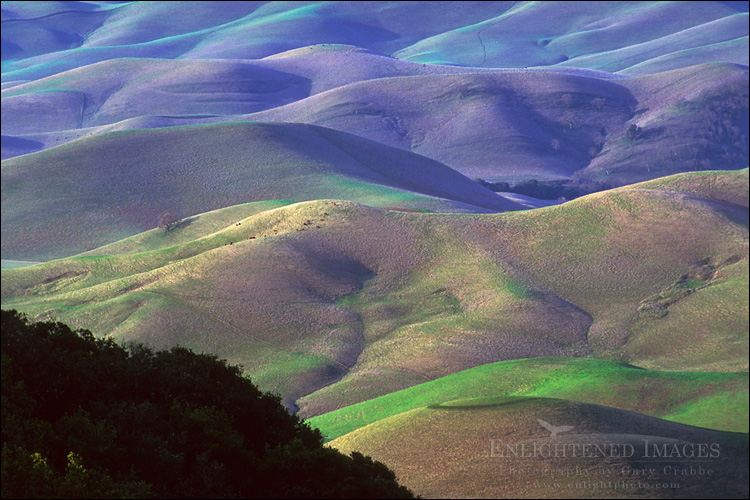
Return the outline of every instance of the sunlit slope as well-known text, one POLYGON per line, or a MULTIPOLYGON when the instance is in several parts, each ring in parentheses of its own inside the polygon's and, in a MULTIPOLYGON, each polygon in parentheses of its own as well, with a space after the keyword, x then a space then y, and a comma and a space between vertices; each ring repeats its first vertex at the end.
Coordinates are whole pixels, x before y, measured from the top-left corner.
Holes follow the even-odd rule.
POLYGON ((402 205, 441 211, 497 211, 522 208, 434 160, 329 129, 299 124, 235 123, 118 132, 80 140, 45 151, 6 160, 2 164, 2 237, 3 259, 43 260, 77 254, 154 227, 161 213, 168 210, 184 217, 245 202, 273 199, 305 200, 338 197, 378 206, 402 205))
MULTIPOLYGON (((501 263, 480 254, 466 260, 470 248, 455 239, 441 221, 451 217, 379 210, 343 201, 315 201, 266 210, 199 239, 154 251, 113 256, 86 256, 30 267, 27 272, 3 271, 3 307, 17 307, 35 316, 62 318, 123 340, 142 340, 161 347, 178 344, 213 352, 243 365, 258 383, 281 392, 289 402, 338 380, 364 357, 388 373, 375 387, 367 385, 361 390, 377 395, 431 378, 499 359, 551 355, 579 355, 588 353, 584 329, 591 322, 585 313, 545 292, 532 293, 501 263), (364 287, 384 299, 371 305, 385 323, 373 325, 366 321, 344 300, 364 287), (436 331, 429 343, 423 333, 425 326, 436 331), (391 292, 401 297, 391 308, 387 303, 391 292), (495 327, 502 317, 504 331, 500 336, 495 327)), ((178 238, 179 228, 162 237, 178 238)), ((149 241, 160 237, 154 232, 149 241)))
MULTIPOLYGON (((669 185, 669 190, 652 189, 660 184, 638 184, 588 196, 564 205, 530 212, 521 218, 509 213, 499 231, 504 258, 526 271, 526 277, 546 287, 585 310, 596 318, 587 335, 593 348, 606 352, 619 348, 628 338, 634 325, 651 316, 654 309, 665 318, 672 305, 695 292, 697 297, 708 292, 712 286, 730 282, 740 286, 741 281, 731 279, 741 260, 747 260, 747 219, 738 220, 737 214, 746 211, 748 174, 746 170, 728 173, 698 173, 663 182, 669 185), (705 199, 697 192, 688 194, 696 176, 709 183, 712 177, 715 185, 732 184, 731 193, 744 191, 742 205, 705 199), (679 293, 670 293, 676 289, 686 289, 679 293)), ((732 314, 744 319, 735 328, 718 321, 713 324, 712 334, 704 337, 696 335, 693 347, 711 358, 707 342, 711 335, 741 335, 736 340, 747 343, 746 299, 743 304, 740 292, 732 314)), ((681 369, 697 367, 685 360, 681 369)), ((734 358, 746 367, 747 358, 734 358)), ((726 359, 728 369, 737 369, 726 359)))
POLYGON ((415 409, 458 398, 515 396, 536 397, 550 397, 604 405, 637 412, 681 423, 720 430, 746 433, 748 429, 748 373, 708 373, 652 371, 617 362, 577 358, 535 358, 492 363, 447 376, 311 418, 309 422, 320 429, 328 439, 334 439, 370 424, 415 409))
POLYGON ((357 450, 389 464, 401 482, 425 497, 438 498, 689 498, 701 497, 741 498, 747 495, 748 487, 744 474, 747 468, 748 434, 728 433, 683 425, 619 409, 571 401, 533 397, 487 397, 441 401, 376 422, 332 441, 329 445, 346 452, 357 450), (674 455, 664 458, 655 457, 656 450, 698 449, 698 443, 712 443, 717 453, 699 462, 674 455), (690 474, 689 467, 697 471, 699 464, 703 470, 710 469, 713 474, 690 474), (555 425, 559 434, 550 436, 555 425))
MULTIPOLYGON (((226 225, 194 222, 193 241, 180 236, 180 231, 191 231, 191 224, 168 233, 153 231, 140 236, 145 253, 131 239, 110 248, 113 255, 84 256, 3 272, 3 307, 16 307, 36 317, 52 317, 124 340, 143 340, 161 347, 178 344, 213 352, 244 365, 253 378, 285 395, 288 403, 310 394, 299 403, 307 415, 316 415, 475 366, 502 360, 548 356, 600 356, 617 358, 659 369, 728 371, 747 370, 747 286, 738 277, 747 264, 747 227, 726 215, 729 204, 701 199, 699 186, 713 175, 713 185, 748 186, 747 171, 702 173, 595 194, 558 206, 526 212, 481 215, 425 214, 381 210, 339 200, 321 200, 271 208, 226 225), (721 303, 726 311, 709 317, 702 308, 708 303, 721 303), (673 341, 679 334, 688 339, 689 349, 673 341), (649 345, 665 345, 657 357, 649 345), (701 330, 688 324, 702 317, 701 330), (663 327, 666 322, 679 326, 680 330, 663 327)), ((230 217, 206 214, 207 220, 225 221, 230 217)))

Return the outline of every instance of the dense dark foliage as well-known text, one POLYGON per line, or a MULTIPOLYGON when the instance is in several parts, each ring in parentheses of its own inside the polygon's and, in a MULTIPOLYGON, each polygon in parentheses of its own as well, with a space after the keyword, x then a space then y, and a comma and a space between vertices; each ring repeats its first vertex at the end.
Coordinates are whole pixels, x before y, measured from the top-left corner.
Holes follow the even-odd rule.
POLYGON ((169 497, 174 498, 368 498, 410 498, 412 493, 395 482, 395 476, 385 465, 356 453, 349 457, 322 445, 322 435, 297 417, 287 413, 276 396, 259 391, 240 371, 211 355, 197 355, 181 347, 158 353, 139 345, 125 349, 110 339, 96 339, 88 330, 73 331, 63 323, 31 323, 14 311, 2 311, 2 497, 103 498, 169 497))
POLYGON ((534 179, 523 181, 513 184, 506 182, 493 182, 482 179, 475 180, 481 185, 495 192, 512 192, 539 199, 550 200, 554 200, 562 198, 569 200, 591 193, 612 188, 613 186, 602 184, 588 184, 584 185, 574 184, 569 181, 539 181, 534 179))

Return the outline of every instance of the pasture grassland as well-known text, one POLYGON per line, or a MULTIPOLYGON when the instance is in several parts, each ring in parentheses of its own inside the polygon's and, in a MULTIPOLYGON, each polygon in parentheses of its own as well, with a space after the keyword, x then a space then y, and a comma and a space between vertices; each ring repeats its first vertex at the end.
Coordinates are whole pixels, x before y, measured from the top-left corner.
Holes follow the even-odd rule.
POLYGON ((289 200, 269 200, 236 205, 189 217, 184 217, 177 225, 177 230, 166 231, 162 229, 156 228, 90 251, 86 252, 80 255, 116 255, 136 253, 161 249, 189 242, 217 232, 235 223, 261 212, 285 206, 296 202, 289 200))
POLYGON ((744 259, 739 262, 723 267, 688 295, 668 306, 665 316, 644 317, 633 326, 633 333, 623 348, 624 355, 642 367, 678 370, 731 371, 748 370, 748 358, 746 352, 749 341, 748 336, 748 260, 744 259))
POLYGON ((641 188, 677 192, 709 200, 747 207, 748 203, 748 181, 750 169, 746 168, 741 170, 725 172, 719 175, 712 171, 683 173, 664 177, 641 183, 637 185, 629 186, 633 189, 641 188))
MULTIPOLYGON (((628 361, 655 369, 731 371, 747 368, 747 228, 726 216, 716 194, 708 201, 690 193, 691 182, 684 182, 681 193, 640 186, 593 194, 562 205, 531 211, 488 215, 423 213, 385 210, 341 200, 316 200, 280 206, 249 206, 226 213, 216 212, 170 232, 141 235, 147 251, 123 244, 118 255, 85 255, 2 272, 2 306, 27 312, 33 319, 53 318, 123 340, 140 340, 162 347, 181 344, 200 352, 213 352, 241 365, 266 388, 278 390, 290 405, 296 403, 305 417, 314 416, 479 365, 520 358, 593 356, 628 361), (644 304, 651 304, 661 317, 643 316, 644 304), (665 356, 656 355, 653 346, 671 345, 665 356), (246 209, 254 213, 239 221, 231 218, 246 209), (171 246, 158 246, 159 237, 174 239, 171 246), (675 337, 695 338, 688 348, 675 337), (190 229, 195 239, 179 236, 190 229), (723 312, 706 316, 713 307, 723 312), (281 374, 288 363, 289 377, 281 374)), ((719 186, 725 176, 739 179, 735 173, 713 172, 719 186)))
POLYGON ((535 210, 527 214, 511 213, 498 218, 502 256, 515 267, 524 270, 525 276, 563 299, 573 303, 594 317, 594 323, 589 331, 589 343, 601 355, 611 354, 625 342, 629 334, 634 312, 641 300, 658 292, 665 287, 659 283, 672 283, 684 274, 690 274, 706 262, 718 268, 737 256, 747 256, 747 228, 735 225, 721 210, 696 198, 659 190, 644 190, 636 186, 586 196, 562 205, 535 210))
POLYGON ((12 269, 26 267, 41 263, 39 262, 27 261, 11 260, 7 260, 3 259, 1 265, 3 269, 12 269))
POLYGON ((309 418, 308 422, 321 430, 328 440, 332 440, 376 422, 420 408, 459 398, 490 397, 549 397, 604 405, 658 417, 686 424, 734 432, 748 432, 748 414, 747 409, 748 373, 671 372, 648 370, 617 362, 580 358, 535 358, 505 361, 483 365, 417 385, 327 413, 309 418))
MULTIPOLYGON (((726 498, 741 497, 748 491, 743 475, 747 465, 747 434, 730 433, 688 426, 618 409, 586 403, 551 398, 492 396, 443 401, 395 415, 358 429, 329 442, 330 446, 345 452, 357 450, 389 464, 401 482, 425 497, 468 498, 643 498, 642 488, 626 487, 616 488, 599 486, 601 481, 610 484, 637 481, 630 471, 642 466, 644 440, 658 445, 679 442, 700 442, 717 443, 722 455, 709 464, 714 473, 711 481, 683 475, 679 476, 679 486, 669 491, 668 496, 710 495, 718 487, 726 498), (621 447, 627 443, 636 450, 632 458, 625 458, 615 453, 548 455, 532 452, 556 444, 581 449, 587 444, 593 447, 605 443, 621 447), (538 420, 558 426, 570 426, 568 431, 553 438, 538 420)), ((676 466, 673 459, 654 460, 650 457, 654 472, 648 477, 649 483, 677 482, 663 466, 676 466)))

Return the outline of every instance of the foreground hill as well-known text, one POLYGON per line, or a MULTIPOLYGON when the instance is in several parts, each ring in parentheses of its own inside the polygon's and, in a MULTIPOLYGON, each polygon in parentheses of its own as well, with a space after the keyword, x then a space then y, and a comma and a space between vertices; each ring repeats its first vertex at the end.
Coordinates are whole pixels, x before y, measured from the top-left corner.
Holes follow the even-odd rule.
POLYGON ((747 497, 748 435, 715 431, 679 424, 609 407, 563 400, 533 397, 485 397, 449 401, 444 400, 379 421, 332 441, 331 446, 343 451, 359 449, 389 463, 401 480, 418 494, 434 498, 736 498, 747 497))
POLYGON ((748 169, 738 172, 691 173, 587 196, 565 204, 531 211, 480 215, 433 214, 383 210, 340 200, 322 200, 279 206, 232 208, 234 217, 246 213, 246 218, 229 222, 216 211, 168 233, 154 231, 88 255, 2 272, 3 307, 14 307, 36 317, 53 317, 125 340, 141 340, 158 347, 181 345, 217 354, 243 366, 262 387, 280 392, 288 405, 299 404, 306 415, 316 415, 475 366, 503 360, 547 356, 587 356, 614 357, 652 368, 693 371, 747 371, 748 169), (707 305, 721 307, 718 314, 708 314, 707 305), (195 227, 189 237, 179 236, 195 227))
POLYGON ((338 197, 379 206, 403 205, 441 211, 498 211, 520 209, 524 207, 509 201, 434 160, 333 130, 300 124, 236 123, 117 132, 84 139, 52 149, 4 161, 2 172, 2 258, 25 260, 46 260, 80 253, 154 227, 160 214, 167 210, 186 216, 241 203, 272 199, 305 200, 338 197))
POLYGON ((484 365, 426 382, 395 392, 310 418, 308 422, 320 429, 329 441, 379 421, 442 401, 447 401, 459 398, 500 397, 549 397, 603 405, 636 412, 685 424, 731 432, 748 432, 748 373, 690 372, 672 372, 648 370, 618 362, 578 358, 536 358, 506 361, 484 365))

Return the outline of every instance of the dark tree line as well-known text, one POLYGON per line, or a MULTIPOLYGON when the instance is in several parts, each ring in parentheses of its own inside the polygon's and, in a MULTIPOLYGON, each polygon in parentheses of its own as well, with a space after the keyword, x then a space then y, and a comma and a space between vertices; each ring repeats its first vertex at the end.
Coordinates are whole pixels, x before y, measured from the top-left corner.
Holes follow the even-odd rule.
POLYGON ((569 200, 594 192, 612 188, 613 187, 605 184, 573 184, 569 181, 540 181, 533 179, 519 182, 512 184, 505 182, 493 182, 482 179, 477 179, 476 182, 485 187, 496 192, 512 192, 539 199, 550 200, 554 200, 562 198, 569 200))
POLYGON ((386 466, 358 453, 347 456, 324 446, 321 433, 284 409, 278 397, 259 390, 234 367, 212 355, 195 354, 183 347, 157 352, 138 344, 124 348, 110 339, 98 339, 86 330, 74 331, 62 323, 44 322, 32 323, 15 311, 2 311, 2 497, 104 498, 412 498, 410 491, 396 483, 394 475, 386 466))

